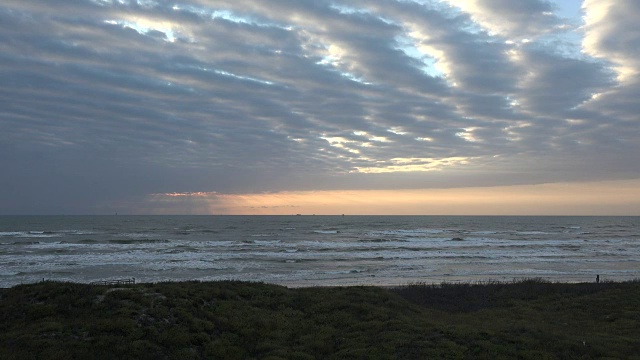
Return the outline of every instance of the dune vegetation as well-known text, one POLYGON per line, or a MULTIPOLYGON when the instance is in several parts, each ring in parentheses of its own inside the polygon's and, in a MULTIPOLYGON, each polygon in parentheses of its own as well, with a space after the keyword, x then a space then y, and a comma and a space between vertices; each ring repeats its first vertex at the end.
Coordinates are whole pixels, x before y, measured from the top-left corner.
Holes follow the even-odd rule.
POLYGON ((640 281, 568 284, 547 282, 533 279, 511 283, 458 284, 414 284, 396 288, 366 287, 323 287, 291 289, 275 285, 232 281, 214 282, 181 282, 109 286, 53 282, 22 285, 0 291, 0 359, 370 359, 640 359, 640 281))

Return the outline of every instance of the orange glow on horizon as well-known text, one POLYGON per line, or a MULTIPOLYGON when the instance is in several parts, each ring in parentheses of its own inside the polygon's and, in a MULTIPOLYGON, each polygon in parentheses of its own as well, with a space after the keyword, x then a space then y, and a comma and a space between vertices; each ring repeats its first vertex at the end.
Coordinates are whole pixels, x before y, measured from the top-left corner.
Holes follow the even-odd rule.
POLYGON ((640 215, 640 179, 635 180, 582 183, 569 183, 449 189, 358 190, 308 191, 289 191, 270 193, 240 194, 224 194, 208 192, 153 194, 149 198, 147 212, 159 214, 226 214, 249 215, 334 214, 387 215, 640 215))

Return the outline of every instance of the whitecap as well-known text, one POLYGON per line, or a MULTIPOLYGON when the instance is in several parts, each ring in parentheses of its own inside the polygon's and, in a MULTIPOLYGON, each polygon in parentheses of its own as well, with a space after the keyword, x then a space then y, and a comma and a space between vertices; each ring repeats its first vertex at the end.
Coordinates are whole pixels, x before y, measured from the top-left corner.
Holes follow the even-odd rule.
POLYGON ((0 232, 0 236, 19 236, 23 234, 25 234, 25 232, 0 232))
POLYGON ((439 229, 396 229, 392 230, 385 230, 375 231, 368 234, 371 235, 394 236, 411 237, 421 237, 427 235, 432 235, 441 234, 445 232, 445 230, 439 229))
POLYGON ((83 230, 62 230, 61 233, 63 233, 71 235, 92 235, 96 234, 96 232, 83 230))
POLYGON ((278 244, 282 241, 278 240, 256 240, 252 242, 258 245, 273 245, 278 244))
POLYGON ((50 232, 38 231, 22 231, 18 232, 0 232, 0 236, 14 237, 23 238, 43 238, 60 237, 61 235, 50 232))

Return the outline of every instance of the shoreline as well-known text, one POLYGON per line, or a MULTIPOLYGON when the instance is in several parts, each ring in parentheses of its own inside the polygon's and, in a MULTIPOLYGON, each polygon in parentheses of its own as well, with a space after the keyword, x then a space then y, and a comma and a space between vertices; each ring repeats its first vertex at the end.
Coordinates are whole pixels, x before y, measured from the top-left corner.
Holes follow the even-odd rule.
POLYGON ((168 280, 150 282, 142 281, 138 281, 134 278, 115 279, 111 279, 87 282, 81 282, 53 279, 44 279, 37 282, 16 284, 9 287, 0 287, 0 290, 8 290, 20 286, 29 286, 44 283, 101 286, 105 287, 139 285, 176 284, 184 284, 197 283, 204 284, 227 283, 231 282, 235 283, 258 284, 283 287, 289 289, 338 288, 349 288, 370 287, 388 289, 393 289, 418 286, 432 287, 461 285, 462 286, 505 285, 531 282, 562 285, 583 284, 608 284, 633 283, 640 282, 640 275, 639 277, 624 279, 612 279, 600 278, 599 281, 594 280, 590 281, 571 280, 563 279, 554 279, 539 277, 520 277, 509 280, 491 279, 493 278, 482 279, 445 281, 431 280, 413 281, 401 283, 358 283, 336 284, 303 284, 281 283, 235 279, 208 280, 192 279, 168 280))
POLYGON ((483 283, 509 283, 532 279, 538 279, 546 282, 559 283, 587 283, 599 281, 625 282, 640 279, 640 272, 634 274, 626 270, 624 274, 607 274, 607 272, 571 275, 561 274, 554 276, 540 276, 536 274, 516 274, 511 276, 505 275, 494 276, 476 275, 421 276, 393 277, 374 276, 352 277, 347 276, 322 279, 315 279, 303 280, 297 279, 285 280, 263 279, 252 276, 222 277, 217 276, 183 277, 178 278, 138 275, 134 276, 123 274, 119 276, 115 274, 98 278, 94 277, 65 276, 61 277, 40 277, 28 282, 14 283, 7 281, 0 281, 0 289, 6 289, 19 285, 32 284, 44 281, 67 282, 82 284, 88 284, 96 282, 131 281, 138 283, 186 282, 193 281, 206 282, 229 281, 241 281, 271 284, 292 288, 321 287, 341 287, 364 286, 395 287, 413 284, 439 284, 443 283, 454 284, 483 283))

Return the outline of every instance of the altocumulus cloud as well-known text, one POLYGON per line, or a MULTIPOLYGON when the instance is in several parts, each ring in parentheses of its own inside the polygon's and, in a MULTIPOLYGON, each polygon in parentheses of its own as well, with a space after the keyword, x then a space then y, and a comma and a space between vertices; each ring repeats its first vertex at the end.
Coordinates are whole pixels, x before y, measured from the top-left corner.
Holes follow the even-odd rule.
POLYGON ((560 18, 553 2, 542 0, 405 1, 193 0, 4 0, 0 6, 0 213, 34 213, 134 211, 150 196, 167 200, 189 198, 227 199, 225 194, 308 190, 411 189, 634 179, 640 177, 639 147, 640 50, 640 6, 636 0, 585 0, 582 5, 584 20, 560 18))

